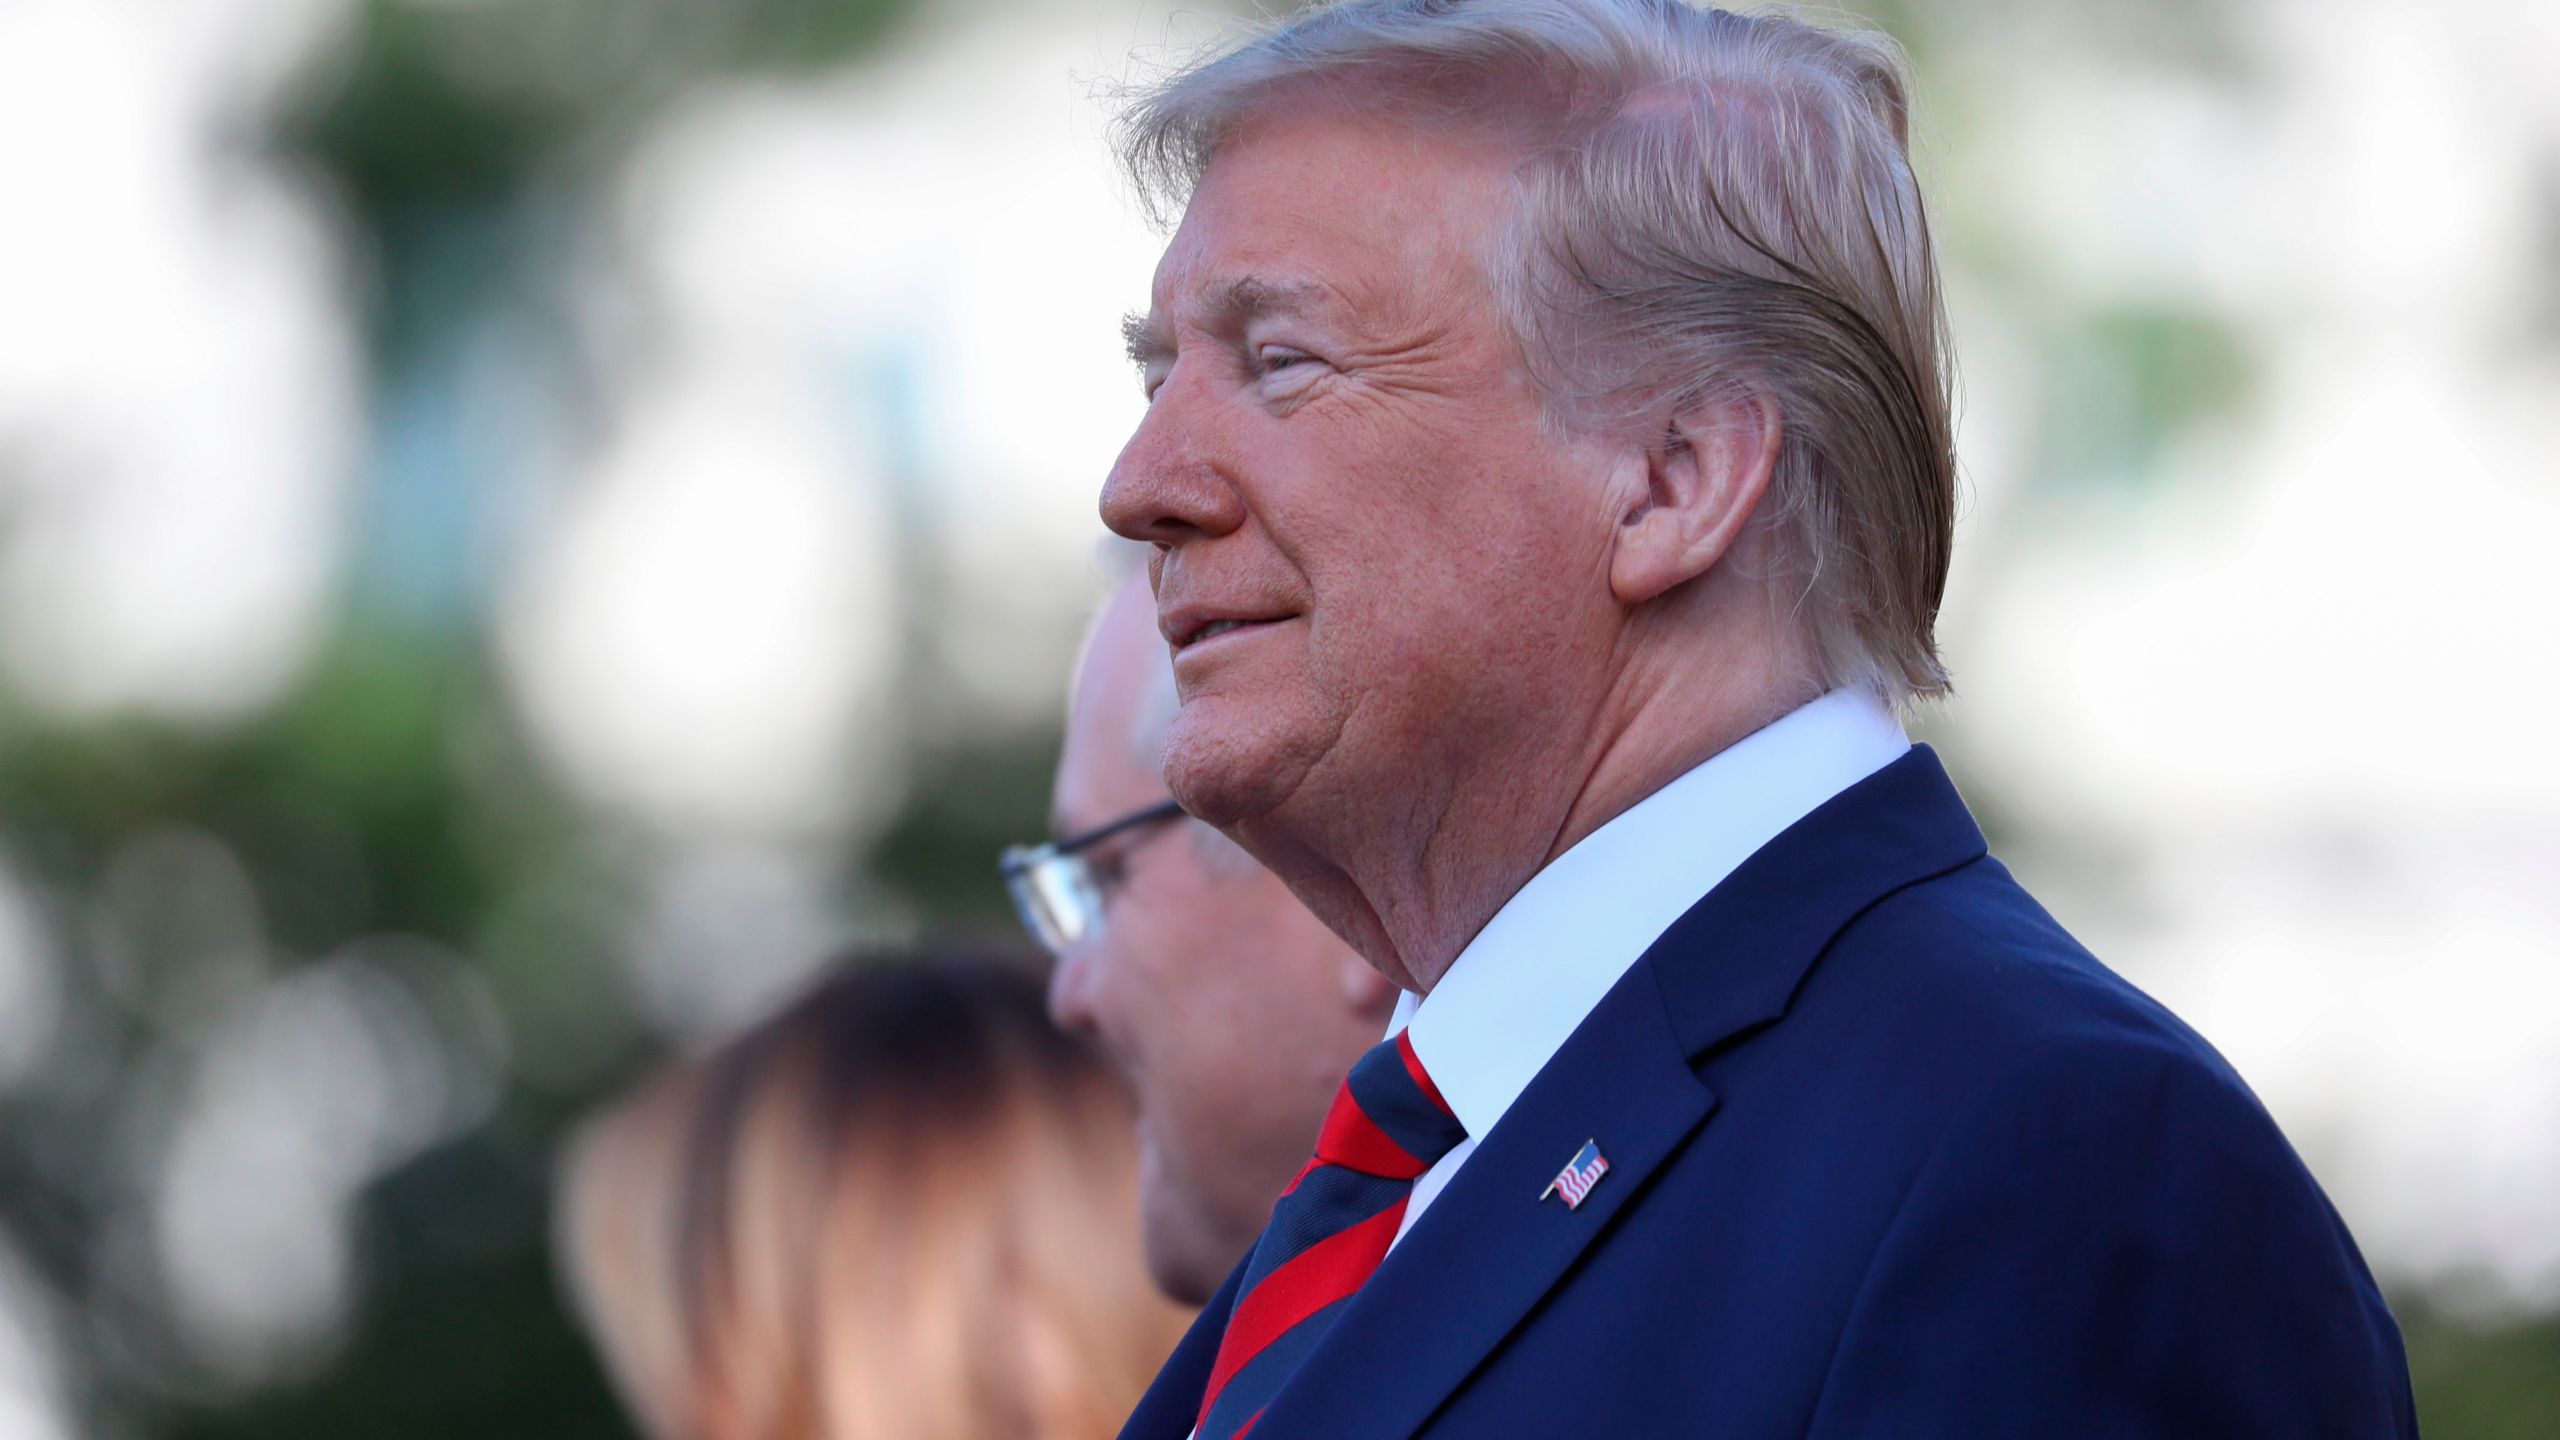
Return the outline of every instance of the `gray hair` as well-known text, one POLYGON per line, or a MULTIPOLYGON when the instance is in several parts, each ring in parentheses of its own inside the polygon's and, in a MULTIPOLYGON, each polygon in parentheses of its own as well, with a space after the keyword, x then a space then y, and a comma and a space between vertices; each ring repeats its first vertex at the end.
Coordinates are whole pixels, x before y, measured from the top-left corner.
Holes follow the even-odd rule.
POLYGON ((1505 317, 1556 422, 1658 438, 1669 412, 1728 389, 1765 398, 1779 413, 1783 437, 1762 519, 1774 532, 1796 623, 1826 684, 1866 689, 1890 701, 1939 696, 1949 687, 1933 636, 1951 553, 1955 498, 1950 361, 1933 252, 1908 149, 1908 93, 1900 52, 1888 39, 1772 14, 1743 15, 1666 0, 1344 0, 1312 10, 1178 71, 1138 95, 1119 121, 1120 158, 1159 221, 1177 212, 1235 128, 1286 90, 1411 124, 1497 137, 1520 149, 1512 217, 1489 258, 1505 317))

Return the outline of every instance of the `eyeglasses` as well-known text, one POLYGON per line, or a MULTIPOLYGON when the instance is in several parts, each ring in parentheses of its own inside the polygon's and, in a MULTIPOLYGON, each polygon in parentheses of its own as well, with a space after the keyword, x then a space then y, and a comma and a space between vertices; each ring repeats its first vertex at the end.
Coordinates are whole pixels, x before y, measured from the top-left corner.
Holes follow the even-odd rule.
POLYGON ((1177 802, 1168 800, 1067 838, 1034 846, 1010 846, 1001 854, 999 870, 1023 924, 1053 955, 1077 943, 1100 928, 1105 887, 1087 850, 1115 836, 1182 817, 1185 813, 1177 802))

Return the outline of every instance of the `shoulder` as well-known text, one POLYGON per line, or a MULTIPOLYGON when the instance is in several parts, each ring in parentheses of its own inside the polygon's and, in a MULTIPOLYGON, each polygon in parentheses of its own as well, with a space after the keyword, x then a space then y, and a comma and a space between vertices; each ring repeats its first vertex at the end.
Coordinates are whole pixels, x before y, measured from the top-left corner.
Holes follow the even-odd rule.
POLYGON ((1821 1434, 1870 1434, 1934 1386, 2003 1398, 1966 1428, 1974 1435, 2056 1433, 2071 1415, 2110 1414, 2127 1434, 2411 1435, 2406 1366, 2388 1309, 2343 1223, 2278 1126, 2235 1071, 2200 1035, 2083 950, 1991 861, 1978 870, 1897 895, 1843 934, 1804 997, 1808 1017, 1832 1016, 1836 1041, 1875 1048, 1866 1103, 1897 1093, 1908 1128, 1888 1143, 1902 1161, 1826 1386, 1821 1434))
MULTIPOLYGON (((1864 1048, 1940 1075, 1946 1086, 1970 1089, 2056 1070, 2083 1069, 2131 1084, 2173 1074, 2202 1095, 2263 1115, 2241 1079, 2209 1042, 2163 1005, 2093 956, 1990 857, 1887 895, 1842 927, 1810 972, 1781 1029, 1801 1027, 1803 1039, 1864 1048)), ((1904 1084, 1927 1078, 1907 1071, 1896 1078, 1904 1084)))
MULTIPOLYGON (((2386 1434, 2407 1408, 2395 1330, 2349 1235, 2273 1119, 2207 1040, 2080 945, 1993 860, 1975 857, 1870 900, 1828 934, 1773 1018, 1690 1054, 1716 1109, 1650 1193, 1642 1264, 1695 1293, 1751 1296, 1759 1321, 1780 1305, 1799 1318, 1798 1353, 1828 1356, 1815 1434, 2073 1434, 2088 1413, 2124 1414, 2124 1434, 2386 1434), (2273 1415, 2265 1426, 2185 1423, 2189 1417, 2273 1415)), ((1681 971, 1683 999, 1742 969, 1738 923, 1693 927, 1658 963, 1681 971)))
POLYGON ((1835 933, 1775 1024, 1697 1062, 1699 1075, 1733 1113, 1759 1116, 1771 1148, 1808 1151, 1837 1184, 1845 1151, 1857 1152, 1847 1169, 1875 1187, 1879 1204, 1926 1181, 1946 1182, 1972 1167, 1999 1175, 1994 1190, 2025 1206, 2087 1180, 2075 1157, 2122 1171, 2169 1146, 2234 1182, 2325 1213, 2318 1188, 2270 1115, 2232 1067, 2200 1034, 2083 948, 1994 861, 1986 858, 1884 896, 1835 933))

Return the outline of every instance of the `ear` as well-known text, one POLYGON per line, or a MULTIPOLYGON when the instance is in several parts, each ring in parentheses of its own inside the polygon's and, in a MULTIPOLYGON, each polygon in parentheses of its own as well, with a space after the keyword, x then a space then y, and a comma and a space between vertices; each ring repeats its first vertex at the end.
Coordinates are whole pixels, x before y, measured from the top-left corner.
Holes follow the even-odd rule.
POLYGON ((1705 573, 1725 555, 1756 511, 1773 472, 1783 434, 1777 406, 1763 394, 1736 386, 1719 385, 1673 412, 1660 439, 1646 453, 1646 489, 1620 517, 1610 559, 1610 582, 1616 599, 1630 606, 1645 603, 1705 573))
POLYGON ((1399 991, 1397 986, 1388 980, 1355 952, 1345 950, 1338 963, 1341 992, 1346 1005, 1357 1014, 1372 1015, 1382 1023, 1392 1008, 1399 991))

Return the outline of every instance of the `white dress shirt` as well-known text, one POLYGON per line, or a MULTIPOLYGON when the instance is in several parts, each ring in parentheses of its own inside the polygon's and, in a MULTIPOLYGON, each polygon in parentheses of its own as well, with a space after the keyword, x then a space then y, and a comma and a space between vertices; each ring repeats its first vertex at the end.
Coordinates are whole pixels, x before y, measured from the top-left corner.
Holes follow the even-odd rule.
POLYGON ((1747 858, 1811 811, 1901 756, 1911 745, 1893 713, 1865 694, 1837 690, 1809 703, 1703 762, 1599 828, 1531 878, 1475 936, 1427 996, 1403 995, 1387 1033, 1409 1028, 1413 1048, 1468 1135, 1417 1180, 1396 1238, 1400 1239, 1597 1003, 1664 931, 1747 858))

